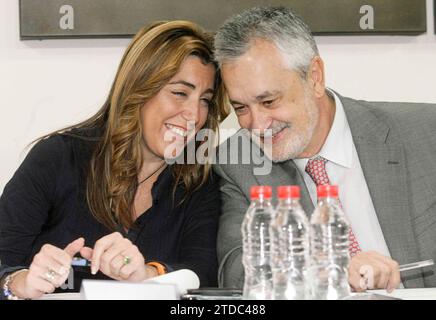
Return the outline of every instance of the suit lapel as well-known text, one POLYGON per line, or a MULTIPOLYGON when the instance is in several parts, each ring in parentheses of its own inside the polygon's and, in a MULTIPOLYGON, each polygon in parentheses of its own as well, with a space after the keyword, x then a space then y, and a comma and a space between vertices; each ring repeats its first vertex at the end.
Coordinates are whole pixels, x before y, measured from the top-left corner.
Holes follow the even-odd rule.
POLYGON ((300 172, 293 161, 291 160, 280 165, 285 172, 289 172, 291 175, 291 184, 300 186, 300 202, 302 206, 308 217, 310 217, 313 212, 314 208, 313 203, 310 197, 305 181, 300 172))
MULTIPOLYGON (((372 110, 353 100, 340 97, 343 104, 364 175, 383 234, 392 258, 401 264, 419 261, 419 252, 411 222, 411 217, 409 213, 408 188, 405 156, 402 144, 391 135, 389 127, 375 115, 376 110, 372 110)), ((402 278, 404 286, 423 286, 422 273, 410 279, 402 278)))

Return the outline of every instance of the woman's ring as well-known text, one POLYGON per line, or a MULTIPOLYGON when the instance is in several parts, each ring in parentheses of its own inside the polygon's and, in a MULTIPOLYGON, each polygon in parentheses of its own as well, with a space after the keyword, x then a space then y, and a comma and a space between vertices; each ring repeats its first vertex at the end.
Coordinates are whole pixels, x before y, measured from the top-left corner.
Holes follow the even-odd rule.
POLYGON ((124 265, 128 265, 131 261, 131 258, 128 256, 124 256, 123 259, 123 263, 124 265))
POLYGON ((57 274, 54 270, 50 269, 48 269, 48 270, 45 274, 45 279, 51 283, 53 282, 57 274))

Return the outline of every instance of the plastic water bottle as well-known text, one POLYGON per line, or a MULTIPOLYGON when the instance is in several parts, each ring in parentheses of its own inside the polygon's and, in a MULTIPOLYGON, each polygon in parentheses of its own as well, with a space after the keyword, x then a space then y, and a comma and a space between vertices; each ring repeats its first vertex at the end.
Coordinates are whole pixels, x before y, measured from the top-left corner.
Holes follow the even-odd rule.
POLYGON ((272 295, 272 274, 270 264, 270 237, 269 230, 270 224, 274 211, 270 201, 272 194, 272 189, 268 186, 253 186, 250 191, 251 195, 251 204, 248 209, 245 216, 241 227, 243 242, 243 255, 242 260, 245 273, 245 278, 243 290, 243 298, 253 300, 264 300, 271 299, 272 295))
POLYGON ((311 254, 310 277, 312 299, 325 300, 335 300, 344 298, 350 295, 350 288, 348 282, 348 273, 347 269, 349 264, 349 242, 348 238, 349 230, 349 225, 341 208, 338 198, 338 186, 324 185, 317 187, 318 203, 311 217, 311 254))
POLYGON ((303 300, 308 298, 307 270, 309 261, 309 222, 305 213, 300 204, 300 188, 297 186, 280 186, 277 190, 279 201, 270 229, 271 239, 271 266, 273 274, 273 299, 282 300, 303 300))

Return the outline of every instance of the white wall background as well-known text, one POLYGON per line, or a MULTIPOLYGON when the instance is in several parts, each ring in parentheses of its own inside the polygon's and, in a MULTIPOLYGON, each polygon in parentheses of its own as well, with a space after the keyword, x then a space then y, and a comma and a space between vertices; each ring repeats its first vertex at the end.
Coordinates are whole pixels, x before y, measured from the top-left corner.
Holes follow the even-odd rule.
MULTIPOLYGON (((34 139, 46 133, 84 119, 94 113, 103 102, 109 89, 119 61, 130 39, 107 39, 24 41, 19 40, 18 0, 0 0, 0 193, 25 156, 25 146, 34 139)), ((433 1, 427 0, 427 33, 419 36, 339 36, 317 37, 321 55, 325 61, 327 76, 327 85, 344 95, 366 100, 407 101, 436 103, 436 37, 434 33, 433 12, 433 1)), ((237 127, 237 121, 233 115, 223 123, 223 127, 237 127)))

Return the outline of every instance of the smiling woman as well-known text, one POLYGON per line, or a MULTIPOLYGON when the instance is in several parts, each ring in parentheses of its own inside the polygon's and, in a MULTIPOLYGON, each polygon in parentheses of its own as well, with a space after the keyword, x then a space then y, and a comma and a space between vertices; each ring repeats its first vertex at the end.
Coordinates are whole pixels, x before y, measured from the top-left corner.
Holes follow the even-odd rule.
MULTIPOLYGON (((42 137, 32 149, 5 188, 0 200, 0 274, 4 298, 35 298, 57 289, 67 280, 73 256, 80 255, 91 262, 91 270, 83 277, 93 277, 96 273, 117 280, 139 281, 171 270, 189 268, 199 275, 202 286, 214 286, 216 282, 216 236, 220 202, 217 177, 210 171, 209 164, 169 164, 166 149, 175 144, 182 150, 192 141, 199 130, 205 128, 217 131, 219 122, 228 114, 224 97, 224 90, 212 54, 212 38, 195 24, 185 21, 155 23, 139 31, 124 54, 108 97, 102 108, 88 120, 42 137)), ((80 279, 76 276, 75 290, 80 289, 80 279)))
MULTIPOLYGON (((144 131, 144 141, 149 142, 145 146, 148 152, 159 159, 162 159, 167 148, 171 148, 171 150, 181 150, 186 143, 189 137, 190 138, 204 126, 211 106, 214 93, 214 81, 215 69, 213 65, 204 63, 198 56, 190 55, 181 65, 178 73, 151 99, 144 106, 141 111, 141 119, 144 125, 148 130, 144 131)), ((173 154, 174 158, 179 154, 173 154)))

